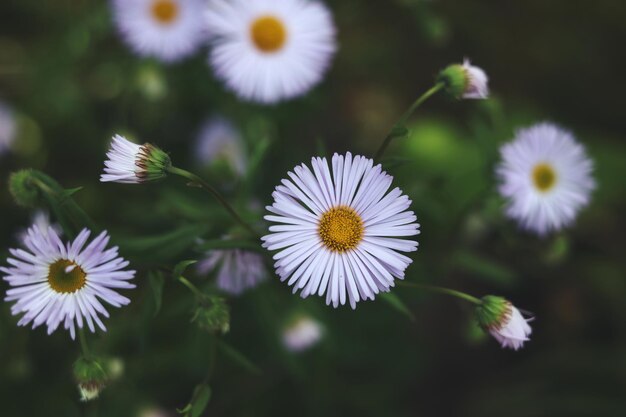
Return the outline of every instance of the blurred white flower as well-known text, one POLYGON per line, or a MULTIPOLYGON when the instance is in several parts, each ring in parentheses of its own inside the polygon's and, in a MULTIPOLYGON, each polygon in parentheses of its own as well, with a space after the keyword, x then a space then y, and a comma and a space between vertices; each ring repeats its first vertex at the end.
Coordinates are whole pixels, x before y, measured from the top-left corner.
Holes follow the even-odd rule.
POLYGON ((320 1, 284 0, 278 1, 256 0, 210 0, 206 20, 213 45, 210 55, 210 62, 218 78, 222 79, 230 90, 234 91, 242 99, 268 104, 302 95, 321 81, 337 48, 335 37, 335 29, 330 11, 320 1))
POLYGON ((11 256, 6 261, 11 265, 0 269, 11 288, 7 290, 5 301, 17 301, 11 308, 12 315, 24 314, 17 324, 23 326, 32 323, 33 328, 45 323, 50 335, 62 322, 65 329, 69 330, 71 337, 75 338, 75 324, 82 329, 85 321, 91 332, 95 332, 94 321, 104 332, 106 329, 99 316, 109 317, 108 313, 102 305, 101 300, 117 308, 127 304, 131 301, 115 291, 120 288, 129 289, 136 286, 128 282, 135 276, 135 271, 125 269, 129 262, 118 256, 118 247, 106 249, 110 237, 104 231, 85 247, 90 234, 89 230, 83 229, 73 242, 63 243, 53 229, 42 230, 36 226, 32 226, 24 243, 26 249, 10 249, 11 256))
POLYGON ((147 143, 143 145, 139 145, 129 141, 124 137, 119 135, 115 135, 112 140, 110 149, 107 153, 107 159, 105 162, 104 174, 100 176, 100 182, 114 182, 132 184, 136 184, 159 179, 165 176, 168 168, 171 166, 171 161, 168 155, 159 148, 151 144, 147 143))
POLYGON ((176 61, 192 54, 201 46, 206 39, 205 24, 202 16, 206 4, 201 0, 112 0, 113 10, 117 26, 127 44, 139 55, 153 57, 166 62, 176 61))
POLYGON ((260 254, 250 251, 238 249, 227 249, 223 250, 215 250, 208 252, 205 258, 198 263, 197 269, 200 274, 207 274, 212 271, 217 269, 217 285, 221 290, 234 295, 238 295, 242 293, 246 290, 254 287, 267 278, 267 273, 264 265, 263 258, 260 254))
POLYGON ((563 228, 573 222, 579 210, 589 203, 591 190, 596 186, 591 176, 592 170, 592 162, 588 157, 583 146, 577 143, 571 133, 550 123, 541 123, 528 128, 519 130, 514 140, 501 148, 502 161, 496 170, 501 182, 499 189, 501 194, 508 199, 507 215, 516 220, 525 228, 541 235, 563 228))
POLYGON ((324 332, 323 328, 319 322, 307 316, 303 316, 294 321, 284 328, 282 337, 283 343, 286 349, 293 352, 300 352, 309 349, 318 343, 321 339, 324 332))
POLYGON ((215 163, 217 161, 225 161, 236 174, 243 176, 246 170, 247 160, 244 148, 244 144, 240 133, 230 121, 220 116, 215 116, 206 121, 201 130, 198 136, 196 145, 195 156, 200 162, 207 165, 215 163))
POLYGON ((320 296, 326 294, 326 303, 335 307, 348 301, 353 309, 358 301, 369 298, 373 300, 379 291, 388 292, 394 285, 394 278, 403 279, 405 270, 413 260, 398 252, 417 251, 418 242, 399 238, 419 235, 419 225, 413 212, 407 210, 412 202, 398 187, 388 192, 393 178, 382 170, 381 165, 373 166, 372 159, 348 154, 344 155, 334 154, 330 170, 326 158, 312 158, 312 170, 304 164, 297 166, 273 193, 274 203, 266 208, 273 214, 265 216, 266 220, 277 224, 269 227, 270 234, 262 238, 264 247, 271 251, 279 251, 274 255, 276 270, 282 281, 287 281, 294 293, 300 290, 303 298, 316 293, 320 296))
MULTIPOLYGON (((42 210, 36 210, 32 217, 32 226, 36 227, 45 233, 47 233, 48 228, 52 228, 57 235, 62 236, 62 230, 59 224, 51 224, 49 214, 42 210)), ((18 234, 19 241, 24 244, 28 236, 28 229, 25 228, 20 232, 18 234)))
POLYGON ((17 131, 17 126, 13 111, 4 103, 0 101, 0 155, 4 153, 9 150, 12 144, 15 139, 17 131))
POLYGON ((462 95, 462 98, 471 99, 487 99, 489 94, 488 83, 488 78, 485 72, 481 68, 471 65, 469 60, 465 58, 462 67, 465 71, 466 79, 465 89, 462 95))

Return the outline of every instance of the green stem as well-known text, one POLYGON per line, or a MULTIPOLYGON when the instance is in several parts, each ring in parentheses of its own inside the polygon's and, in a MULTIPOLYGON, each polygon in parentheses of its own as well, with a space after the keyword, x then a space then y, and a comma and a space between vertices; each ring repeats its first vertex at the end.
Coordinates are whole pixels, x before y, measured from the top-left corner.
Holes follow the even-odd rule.
POLYGON ((419 97, 407 110, 394 125, 391 130, 387 135, 379 148, 374 155, 374 160, 376 161, 380 159, 391 142, 395 138, 406 136, 407 131, 405 124, 418 107, 428 99, 443 88, 444 84, 440 82, 436 84, 419 97))
POLYGON ((85 333, 83 328, 79 328, 78 330, 79 340, 81 347, 82 353, 85 358, 91 358, 91 353, 87 342, 85 333))
POLYGON ((443 287, 436 286, 427 284, 421 284, 409 282, 399 281, 397 285, 408 287, 425 290, 437 293, 453 296, 470 302, 479 305, 483 304, 481 300, 471 295, 455 290, 443 287))
POLYGON ((180 176, 189 180, 193 184, 202 188, 213 196, 228 212, 231 216, 253 236, 260 239, 260 237, 256 231, 244 220, 218 191, 208 183, 198 176, 188 171, 172 166, 168 170, 169 173, 180 176))
POLYGON ((189 289, 197 296, 199 297, 203 297, 204 295, 196 286, 184 277, 179 275, 178 280, 189 289))

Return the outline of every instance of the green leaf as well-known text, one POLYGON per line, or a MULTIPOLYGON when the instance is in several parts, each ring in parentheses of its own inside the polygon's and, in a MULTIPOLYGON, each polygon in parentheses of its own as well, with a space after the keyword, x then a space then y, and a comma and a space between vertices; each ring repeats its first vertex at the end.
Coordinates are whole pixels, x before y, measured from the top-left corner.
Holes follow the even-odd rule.
POLYGON ((251 361, 240 352, 234 348, 224 342, 220 340, 218 343, 218 347, 222 353, 223 353, 236 363, 251 373, 258 375, 262 373, 261 369, 259 368, 251 361))
POLYGON ((381 293, 380 296, 382 299, 395 309, 401 313, 407 316, 411 321, 415 321, 415 316, 401 299, 394 293, 389 292, 387 293, 381 293))
POLYGON ((183 275, 188 267, 198 262, 196 261, 198 260, 185 260, 178 263, 177 263, 173 269, 173 270, 172 274, 173 278, 177 279, 183 275))
POLYGON ((192 405, 191 403, 190 417, 199 417, 203 413, 207 406, 211 397, 211 388, 206 384, 201 384, 196 387, 194 391, 192 405))
POLYGON ((174 260, 192 246, 196 244, 198 238, 202 236, 210 229, 206 224, 193 224, 180 227, 179 229, 162 234, 149 237, 136 237, 120 239, 116 239, 116 242, 120 247, 127 257, 133 257, 140 260, 164 262, 174 260))
POLYGON ((152 292, 153 297, 155 302, 155 309, 153 315, 156 316, 160 310, 162 304, 162 300, 164 284, 165 280, 163 274, 158 271, 150 271, 148 278, 152 292))

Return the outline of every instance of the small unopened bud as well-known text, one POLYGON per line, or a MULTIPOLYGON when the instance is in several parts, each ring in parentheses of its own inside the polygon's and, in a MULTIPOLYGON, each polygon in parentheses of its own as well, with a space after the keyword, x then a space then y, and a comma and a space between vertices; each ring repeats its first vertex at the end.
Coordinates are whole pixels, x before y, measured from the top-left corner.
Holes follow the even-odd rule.
POLYGON ((284 346, 291 352, 299 352, 307 350, 317 344, 323 338, 324 329, 320 323, 316 320, 307 315, 303 315, 294 318, 283 330, 282 338, 284 346))
POLYGON ((41 197, 41 191, 35 182, 36 178, 35 170, 25 169, 27 170, 22 170, 12 173, 9 179, 9 189, 17 204, 24 207, 33 208, 37 207, 40 203, 41 197))
POLYGON ((192 320, 194 322, 202 329, 212 333, 218 332, 224 334, 230 330, 230 312, 228 306, 223 298, 212 296, 206 296, 200 300, 192 320))
POLYGON ((444 85, 444 91, 451 96, 457 99, 465 98, 466 99, 483 99, 487 98, 489 94, 488 84, 488 78, 486 74, 481 68, 474 66, 473 67, 467 59, 461 64, 454 64, 449 66, 440 72, 436 81, 444 85))
POLYGON ((74 376, 77 382, 82 401, 89 401, 98 397, 100 393, 105 387, 109 380, 109 375, 106 369, 105 363, 102 359, 96 358, 86 358, 81 356, 74 364, 73 369, 74 376))
POLYGON ((524 342, 528 341, 532 330, 528 322, 531 320, 524 318, 520 311, 509 301, 499 296, 488 295, 481 299, 482 303, 476 307, 476 318, 481 327, 487 331, 500 343, 502 347, 509 347, 515 350, 523 347, 524 342))
POLYGON ((114 182, 136 184, 161 179, 167 175, 167 171, 171 166, 171 160, 168 154, 153 144, 147 143, 143 145, 136 144, 119 135, 115 135, 111 143, 111 147, 107 155, 104 171, 100 178, 101 182, 114 182))

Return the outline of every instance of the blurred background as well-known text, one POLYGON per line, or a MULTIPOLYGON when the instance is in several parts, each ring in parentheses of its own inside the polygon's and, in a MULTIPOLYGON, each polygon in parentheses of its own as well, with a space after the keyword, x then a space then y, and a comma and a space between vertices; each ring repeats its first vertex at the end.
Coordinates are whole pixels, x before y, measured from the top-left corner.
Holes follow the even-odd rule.
MULTIPOLYGON (((273 189, 292 167, 315 156, 349 151, 371 156, 397 118, 446 65, 468 57, 488 73, 493 97, 486 101, 453 101, 437 95, 412 118, 410 137, 392 144, 383 163, 412 201, 421 226, 420 248, 407 272, 407 280, 454 287, 475 295, 500 294, 536 315, 531 340, 520 352, 502 349, 473 324, 471 310, 462 302, 400 286, 393 291, 409 311, 381 299, 335 310, 316 297, 302 301, 272 274, 264 284, 230 301, 232 330, 223 338, 245 361, 218 354, 206 416, 547 416, 626 416, 626 261, 624 169, 626 154, 624 128, 626 4, 619 1, 574 2, 566 0, 431 1, 393 0, 382 2, 326 1, 334 14, 340 48, 325 81, 305 97, 269 108, 240 102, 216 80, 206 62, 207 48, 183 62, 168 65, 134 56, 117 35, 107 1, 65 0, 3 0, 0 5, 0 100, 13 111, 17 137, 0 158, 0 255, 19 244, 17 234, 30 223, 33 213, 16 205, 6 187, 10 172, 24 168, 40 169, 68 188, 83 187, 73 197, 100 227, 108 230, 138 273, 131 304, 122 310, 112 309, 107 332, 89 337, 95 351, 120 359, 124 372, 94 403, 80 403, 70 368, 80 349, 63 330, 47 337, 45 329, 18 328, 6 302, 0 307, 0 414, 4 416, 175 416, 207 372, 210 337, 190 322, 195 303, 189 292, 166 276, 160 290, 149 277, 154 268, 200 257, 196 238, 214 239, 228 233, 229 221, 211 199, 174 178, 140 187, 98 182, 111 135, 119 132, 139 142, 151 141, 169 152, 175 164, 203 174, 253 219, 260 219, 273 189), (597 189, 571 229, 542 239, 525 233, 504 217, 493 174, 498 146, 512 138, 515 130, 548 119, 572 130, 594 160, 597 189), (196 139, 205 121, 216 114, 231 120, 243 138, 248 159, 256 164, 239 177, 225 164, 204 165, 195 157, 196 139), (318 320, 326 330, 319 344, 302 353, 291 353, 281 344, 282 329, 291 316, 305 313, 318 320)), ((189 274, 196 284, 211 291, 213 278, 189 274)))

